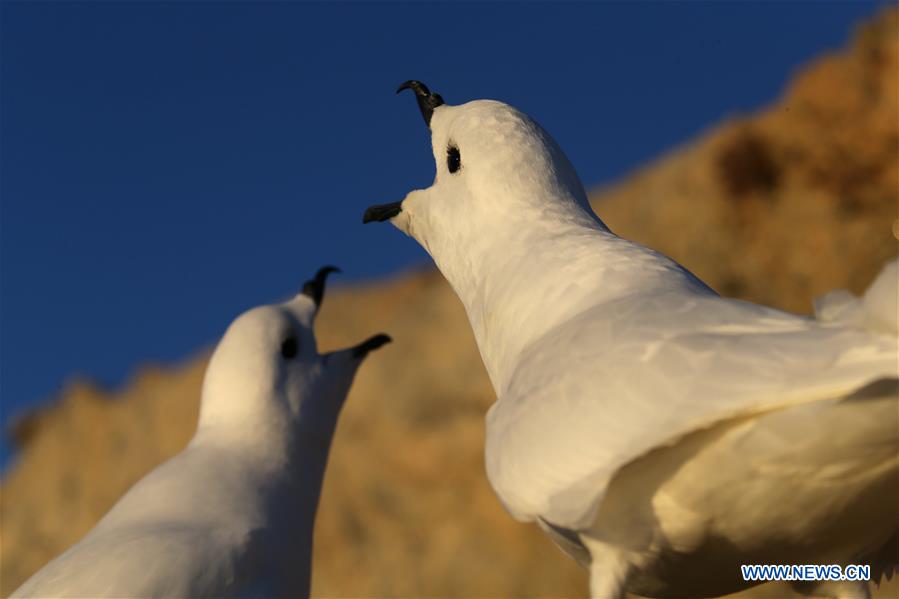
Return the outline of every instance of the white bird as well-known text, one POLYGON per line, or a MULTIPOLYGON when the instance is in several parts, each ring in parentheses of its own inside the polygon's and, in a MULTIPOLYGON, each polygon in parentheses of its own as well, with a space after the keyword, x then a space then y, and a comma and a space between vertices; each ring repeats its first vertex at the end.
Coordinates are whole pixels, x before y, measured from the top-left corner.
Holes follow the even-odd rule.
MULTIPOLYGON (((452 107, 420 82, 409 81, 398 90, 412 88, 431 134, 437 173, 432 187, 411 192, 401 201, 369 207, 362 221, 390 221, 428 251, 463 303, 497 398, 487 417, 486 464, 489 480, 505 507, 519 520, 537 522, 563 549, 589 568, 592 596, 621 598, 626 591, 653 597, 717 596, 756 584, 742 579, 740 564, 872 564, 873 576, 893 572, 899 528, 899 406, 896 316, 897 263, 887 268, 862 301, 837 295, 824 300, 818 320, 722 297, 667 256, 614 235, 592 211, 577 173, 554 140, 532 119, 504 103, 482 100, 452 107)), ((799 591, 838 597, 864 597, 868 591, 863 581, 797 585, 799 591)))
POLYGON ((356 372, 366 354, 391 340, 380 333, 353 348, 319 355, 313 328, 328 273, 337 269, 325 267, 291 301, 250 309, 233 322, 216 348, 205 374, 197 433, 185 449, 136 483, 83 539, 45 566, 13 593, 12 597, 265 597, 308 596, 313 526, 324 472, 337 418, 356 372))

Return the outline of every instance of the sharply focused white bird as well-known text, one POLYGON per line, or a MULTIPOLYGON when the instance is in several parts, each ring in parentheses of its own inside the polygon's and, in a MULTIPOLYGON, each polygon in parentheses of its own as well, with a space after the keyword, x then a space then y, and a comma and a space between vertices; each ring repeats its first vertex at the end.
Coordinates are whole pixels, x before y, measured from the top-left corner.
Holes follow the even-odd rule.
POLYGON ((320 355, 312 327, 323 295, 326 276, 335 268, 325 267, 305 285, 302 292, 285 303, 254 308, 235 319, 216 348, 205 374, 198 428, 187 448, 140 480, 82 540, 44 567, 13 593, 13 597, 131 598, 224 597, 301 597, 309 594, 313 526, 328 454, 338 416, 356 371, 367 353, 391 340, 380 333, 353 348, 320 355))
MULTIPOLYGON (((486 464, 489 480, 506 508, 519 520, 535 521, 566 551, 590 569, 591 594, 596 597, 621 597, 627 591, 654 597, 717 596, 756 584, 742 579, 740 564, 871 564, 873 579, 896 568, 899 537, 899 355, 897 351, 897 263, 889 264, 862 300, 838 294, 825 299, 816 320, 720 296, 683 267, 664 255, 615 235, 593 214, 578 175, 554 140, 532 119, 504 103, 482 100, 451 107, 419 81, 401 85, 413 90, 431 134, 437 173, 433 186, 409 193, 402 201, 369 207, 363 222, 389 220, 428 251, 463 303, 497 398, 487 417, 486 464)), ((834 597, 866 597, 865 582, 838 581, 794 585, 801 592, 834 597)))

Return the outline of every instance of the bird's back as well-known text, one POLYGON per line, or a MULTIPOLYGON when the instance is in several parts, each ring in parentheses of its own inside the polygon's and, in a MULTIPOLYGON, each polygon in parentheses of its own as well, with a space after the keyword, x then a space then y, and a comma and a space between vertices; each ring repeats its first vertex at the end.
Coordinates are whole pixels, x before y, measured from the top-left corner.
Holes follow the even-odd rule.
POLYGON ((13 597, 232 597, 247 580, 246 565, 241 563, 245 547, 250 541, 233 539, 203 525, 194 526, 184 522, 163 523, 155 522, 150 525, 108 530, 91 535, 51 562, 17 591, 13 597))
POLYGON ((524 352, 515 373, 488 416, 487 465, 491 482, 511 512, 522 519, 549 518, 553 523, 577 528, 589 524, 611 476, 619 467, 659 446, 720 421, 792 405, 838 398, 880 378, 897 378, 897 339, 850 326, 832 325, 747 303, 710 295, 664 292, 641 294, 598 305, 552 331, 524 352))
POLYGON ((88 535, 42 569, 15 592, 14 597, 233 597, 259 569, 261 561, 252 549, 260 532, 260 522, 254 516, 255 501, 240 490, 251 485, 235 482, 241 477, 240 468, 216 468, 216 459, 202 448, 190 447, 152 472, 130 489, 88 535))

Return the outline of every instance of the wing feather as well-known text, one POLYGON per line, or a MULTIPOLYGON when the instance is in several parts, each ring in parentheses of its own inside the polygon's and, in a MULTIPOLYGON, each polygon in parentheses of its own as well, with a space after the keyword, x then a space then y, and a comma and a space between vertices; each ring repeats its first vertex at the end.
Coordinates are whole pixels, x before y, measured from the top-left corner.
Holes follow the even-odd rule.
POLYGON ((627 298, 593 308, 553 331, 526 350, 488 417, 487 470, 491 481, 507 508, 517 517, 529 521, 540 515, 558 525, 577 528, 590 523, 610 477, 624 464, 649 451, 720 421, 781 407, 842 397, 874 380, 899 376, 896 338, 837 323, 829 324, 748 303, 711 296, 662 293, 627 298))

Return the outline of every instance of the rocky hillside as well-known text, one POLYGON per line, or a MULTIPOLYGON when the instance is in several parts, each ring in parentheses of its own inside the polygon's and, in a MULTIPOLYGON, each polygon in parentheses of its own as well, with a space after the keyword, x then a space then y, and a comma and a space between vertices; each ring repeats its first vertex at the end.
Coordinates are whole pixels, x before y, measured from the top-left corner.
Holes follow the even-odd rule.
POLYGON ((672 255, 723 294, 745 298, 798 312, 810 312, 812 298, 838 286, 861 292, 885 261, 897 253, 899 186, 899 12, 892 10, 860 28, 848 49, 819 59, 801 70, 778 101, 759 114, 735 118, 608 189, 598 190, 593 196, 595 209, 614 231, 672 255))
MULTIPOLYGON (((487 484, 482 463, 484 413, 494 399, 461 306, 438 274, 430 270, 408 273, 383 283, 338 289, 327 298, 319 320, 320 345, 325 349, 354 343, 377 330, 388 330, 398 342, 373 355, 360 373, 339 425, 323 494, 316 535, 313 593, 320 597, 427 596, 586 596, 586 575, 530 526, 517 524, 502 509, 487 484)), ((727 122, 616 185, 593 194, 594 208, 619 234, 642 241, 675 257, 723 293, 807 313, 812 296, 838 286, 860 291, 897 250, 899 187, 899 11, 891 10, 860 29, 847 49, 807 66, 768 109, 727 122)), ((5 596, 38 567, 82 536, 133 482, 186 444, 195 426, 200 384, 207 356, 203 352, 179 367, 142 369, 122 392, 110 393, 81 382, 71 385, 54 403, 21 419, 12 432, 21 453, 0 486, 0 594, 5 596)), ((752 591, 751 596, 784 596, 785 587, 770 586, 752 591)))

